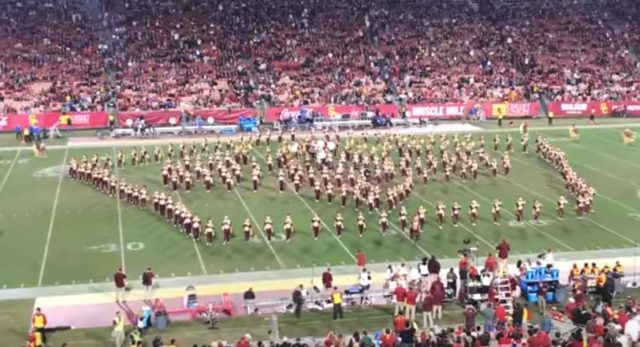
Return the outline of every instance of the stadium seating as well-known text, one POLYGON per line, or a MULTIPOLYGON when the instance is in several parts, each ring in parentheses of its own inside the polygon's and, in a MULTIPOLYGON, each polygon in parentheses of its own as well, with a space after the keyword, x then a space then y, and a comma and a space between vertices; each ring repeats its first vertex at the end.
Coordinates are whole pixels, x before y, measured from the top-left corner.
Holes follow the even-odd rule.
POLYGON ((638 61, 633 51, 640 45, 640 30, 633 20, 640 5, 632 0, 580 3, 570 2, 504 1, 368 1, 365 6, 357 0, 337 1, 286 0, 274 3, 222 0, 215 7, 203 1, 172 7, 170 2, 151 1, 135 2, 106 1, 107 16, 68 2, 64 8, 55 0, 50 7, 41 2, 3 2, 0 6, 0 37, 0 111, 99 110, 117 105, 119 110, 145 110, 250 106, 261 99, 271 105, 322 104, 371 104, 402 99, 410 103, 476 100, 522 100, 543 93, 562 100, 639 98, 638 61))

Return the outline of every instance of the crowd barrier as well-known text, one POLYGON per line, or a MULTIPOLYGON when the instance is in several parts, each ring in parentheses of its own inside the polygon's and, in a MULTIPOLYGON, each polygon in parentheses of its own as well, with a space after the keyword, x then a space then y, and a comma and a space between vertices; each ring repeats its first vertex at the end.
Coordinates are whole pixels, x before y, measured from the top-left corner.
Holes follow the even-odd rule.
MULTIPOLYGON (((324 118, 328 120, 348 119, 353 120, 369 118, 376 112, 396 118, 403 111, 408 119, 424 119, 457 120, 468 118, 473 114, 480 118, 493 119, 501 114, 508 118, 541 116, 539 102, 460 102, 458 103, 435 103, 411 104, 401 107, 395 104, 363 105, 330 105, 275 107, 268 107, 264 113, 264 120, 269 123, 297 117, 302 114, 311 116, 320 114, 324 118)), ((74 129, 89 129, 106 128, 109 124, 109 115, 105 112, 74 112, 65 114, 58 112, 47 112, 36 114, 16 114, 0 115, 0 132, 13 132, 17 126, 26 127, 32 124, 36 124, 41 127, 50 128, 59 121, 61 129, 65 130, 69 118, 74 129)), ((597 102, 554 101, 547 104, 548 111, 553 113, 555 117, 586 117, 593 113, 596 117, 611 116, 640 116, 640 101, 607 101, 597 102)), ((179 124, 181 116, 181 111, 176 110, 136 111, 119 112, 116 117, 117 126, 128 127, 139 117, 144 117, 146 124, 157 126, 179 124)), ((252 108, 208 109, 190 111, 191 113, 202 117, 207 124, 237 124, 241 116, 255 116, 258 112, 252 108)))

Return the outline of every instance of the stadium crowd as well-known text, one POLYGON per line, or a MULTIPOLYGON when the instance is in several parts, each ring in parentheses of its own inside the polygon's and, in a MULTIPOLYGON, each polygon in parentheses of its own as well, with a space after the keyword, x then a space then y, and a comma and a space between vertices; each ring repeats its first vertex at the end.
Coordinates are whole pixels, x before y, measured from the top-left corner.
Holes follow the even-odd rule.
POLYGON ((640 45, 640 30, 633 22, 640 10, 639 2, 631 0, 571 2, 506 1, 340 0, 287 0, 272 2, 222 0, 197 2, 108 0, 92 3, 54 0, 48 3, 32 0, 0 3, 0 112, 59 110, 99 110, 116 101, 120 110, 135 110, 251 106, 262 99, 272 105, 333 103, 369 104, 402 100, 409 102, 435 102, 471 100, 517 100, 534 98, 540 92, 562 99, 637 99, 640 67, 633 50, 640 45))

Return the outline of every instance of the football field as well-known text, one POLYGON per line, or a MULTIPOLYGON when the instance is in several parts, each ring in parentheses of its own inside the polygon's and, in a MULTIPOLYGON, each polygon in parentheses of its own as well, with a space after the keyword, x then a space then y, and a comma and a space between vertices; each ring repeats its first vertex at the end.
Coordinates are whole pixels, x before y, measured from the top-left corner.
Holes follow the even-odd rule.
MULTIPOLYGON (((410 214, 422 205, 427 209, 427 222, 419 241, 415 242, 398 230, 398 210, 390 213, 391 230, 387 236, 379 232, 377 213, 364 212, 367 228, 363 238, 357 237, 356 214, 353 200, 342 210, 337 199, 331 204, 315 201, 312 189, 305 185, 297 195, 290 186, 281 194, 277 188, 277 175, 266 171, 265 145, 254 147, 250 153, 263 168, 264 179, 257 194, 252 191, 248 165, 244 167, 244 180, 230 192, 217 179, 212 193, 206 193, 202 184, 195 182, 193 191, 172 193, 161 184, 161 164, 152 162, 147 166, 126 166, 115 174, 132 184, 147 185, 150 196, 156 190, 166 192, 187 205, 204 221, 212 217, 218 233, 223 216, 229 216, 234 226, 235 236, 228 246, 223 246, 219 237, 212 246, 191 240, 149 209, 138 209, 123 201, 106 196, 88 185, 67 178, 65 166, 72 156, 114 154, 122 148, 128 158, 131 147, 80 148, 64 146, 50 149, 46 159, 35 158, 30 148, 6 150, 10 141, 3 139, 0 154, 0 287, 9 288, 104 282, 109 281, 114 271, 123 265, 131 276, 140 275, 148 265, 162 278, 239 272, 333 266, 354 263, 356 250, 362 250, 371 263, 410 261, 430 255, 446 258, 456 257, 464 239, 470 239, 479 246, 481 256, 485 255, 504 237, 508 238, 515 253, 525 254, 538 253, 549 247, 561 252, 634 247, 640 238, 640 143, 623 145, 619 127, 590 127, 580 120, 581 138, 576 142, 569 141, 566 127, 531 129, 531 147, 536 136, 541 134, 555 146, 565 151, 574 169, 596 188, 595 213, 578 219, 573 212, 573 202, 559 174, 535 154, 535 147, 527 154, 520 152, 518 128, 511 128, 514 139, 513 170, 507 177, 501 174, 494 178, 482 168, 476 180, 444 182, 440 172, 428 183, 417 182, 410 198, 403 203, 410 214), (447 214, 455 199, 463 206, 461 226, 455 229, 448 218, 443 230, 438 230, 435 218, 435 204, 442 200, 447 206, 447 214), (515 223, 513 212, 515 201, 520 195, 527 201, 524 224, 515 223), (282 227, 286 213, 292 216, 296 231, 292 242, 284 243, 282 227), (469 223, 466 206, 473 198, 480 203, 480 220, 475 227, 469 223), (564 221, 555 218, 555 202, 561 194, 571 200, 564 221), (504 202, 501 226, 494 225, 491 216, 491 201, 496 198, 504 202), (277 237, 268 244, 261 226, 268 215, 273 219, 277 237), (337 212, 342 212, 347 232, 339 239, 333 232, 333 221, 337 212), (250 242, 243 242, 240 227, 246 218, 253 222, 255 234, 250 242), (321 218, 323 227, 319 239, 314 241, 310 229, 310 220, 315 213, 321 218), (536 198, 543 204, 542 220, 537 224, 530 220, 532 203, 536 198)), ((496 127, 488 123, 482 132, 473 133, 474 140, 483 135, 491 157, 499 158, 500 154, 492 151, 492 141, 496 127)), ((501 128, 502 149, 506 132, 501 128)), ((275 153, 278 144, 271 144, 271 152, 275 153)), ((152 155, 155 146, 145 145, 152 155)))

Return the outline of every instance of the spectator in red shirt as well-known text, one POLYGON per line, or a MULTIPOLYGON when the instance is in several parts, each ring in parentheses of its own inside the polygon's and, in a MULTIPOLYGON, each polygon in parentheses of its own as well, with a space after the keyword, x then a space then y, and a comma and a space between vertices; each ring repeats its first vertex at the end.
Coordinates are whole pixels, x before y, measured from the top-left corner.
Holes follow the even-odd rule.
POLYGON ((330 268, 327 268, 325 272, 323 272, 322 277, 322 282, 325 290, 329 290, 333 287, 332 283, 333 279, 330 268))
POLYGON ((126 302, 125 294, 126 290, 127 282, 127 277, 125 273, 122 268, 118 268, 117 272, 113 276, 116 289, 116 302, 126 302))
POLYGON ((405 329, 407 320, 403 312, 399 312, 394 318, 393 320, 393 324, 395 332, 398 333, 405 329))
POLYGON ((506 312, 505 308, 501 305, 496 305, 496 311, 495 309, 496 319, 496 325, 497 323, 498 330, 505 326, 506 322, 506 312))
POLYGON ((252 335, 246 334, 242 336, 238 342, 237 341, 236 347, 251 347, 250 340, 252 335))
POLYGON ((381 347, 395 347, 397 340, 395 336, 388 327, 384 333, 381 337, 381 347))
POLYGON ((416 304, 417 304, 418 293, 414 288, 410 287, 406 294, 405 302, 407 319, 408 318, 411 322, 415 321, 416 304))
POLYGON ((405 310, 406 290, 405 288, 401 286, 397 286, 394 292, 395 298, 395 308, 394 315, 398 315, 400 312, 404 312, 405 310))
POLYGON ((491 273, 495 274, 497 270, 498 266, 498 262, 496 257, 492 254, 494 253, 489 253, 485 261, 485 270, 491 273))
POLYGON ((506 238, 503 238, 500 244, 497 245, 496 249, 498 253, 498 262, 499 268, 497 269, 501 272, 505 272, 505 274, 508 270, 507 265, 508 267, 508 259, 510 250, 510 246, 506 238))
POLYGON ((361 268, 364 268, 366 264, 366 257, 363 251, 362 250, 358 250, 356 253, 356 256, 357 266, 361 268))
POLYGON ((430 293, 432 297, 433 301, 433 312, 434 320, 438 320, 442 318, 442 306, 446 295, 445 292, 444 286, 438 277, 432 285, 430 289, 430 293))

